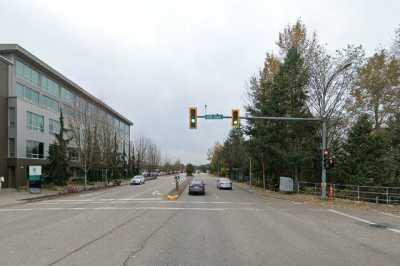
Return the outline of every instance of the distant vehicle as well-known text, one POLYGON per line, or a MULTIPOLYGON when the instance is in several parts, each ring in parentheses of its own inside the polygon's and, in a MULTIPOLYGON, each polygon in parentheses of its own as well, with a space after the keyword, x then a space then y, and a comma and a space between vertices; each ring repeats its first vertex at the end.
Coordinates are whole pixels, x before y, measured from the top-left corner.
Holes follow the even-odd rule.
POLYGON ((154 177, 158 177, 159 176, 159 172, 151 172, 149 176, 154 177))
POLYGON ((218 178, 217 183, 217 188, 220 189, 228 189, 232 190, 232 181, 230 179, 226 178, 218 178))
POLYGON ((196 194, 206 195, 205 194, 205 184, 202 180, 198 179, 193 179, 189 185, 189 195, 196 194))
POLYGON ((150 176, 150 173, 146 171, 145 171, 141 174, 146 177, 146 176, 150 176))
POLYGON ((145 177, 142 175, 138 175, 134 177, 133 177, 130 182, 131 185, 140 185, 145 183, 145 177))

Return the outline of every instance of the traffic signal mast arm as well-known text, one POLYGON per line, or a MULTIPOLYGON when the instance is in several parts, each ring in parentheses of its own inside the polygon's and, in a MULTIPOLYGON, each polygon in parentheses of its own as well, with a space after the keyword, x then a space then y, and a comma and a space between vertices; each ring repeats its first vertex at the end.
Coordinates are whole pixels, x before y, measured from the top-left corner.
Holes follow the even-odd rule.
MULTIPOLYGON (((322 121, 322 118, 316 117, 307 118, 289 117, 278 117, 260 116, 240 116, 239 119, 248 120, 254 120, 258 119, 267 120, 277 120, 296 121, 322 121)), ((227 116, 223 115, 223 119, 232 119, 232 116, 227 116)), ((199 115, 201 116, 197 116, 197 118, 206 118, 206 116, 204 115, 199 115)))
MULTIPOLYGON (((282 117, 260 116, 247 116, 241 117, 239 114, 239 109, 232 109, 232 116, 226 116, 221 114, 196 116, 196 118, 212 119, 232 119, 232 127, 240 127, 240 119, 249 120, 265 120, 288 121, 313 121, 322 122, 322 138, 321 149, 323 153, 327 148, 327 122, 325 118, 319 117, 299 118, 301 117, 282 117)), ((328 165, 326 165, 324 158, 324 154, 320 154, 322 155, 321 162, 322 163, 321 168, 322 169, 321 174, 321 198, 326 200, 326 170, 330 167, 335 167, 335 160, 334 155, 332 158, 328 158, 328 165)), ((197 119, 195 125, 191 124, 190 128, 193 129, 197 128, 197 119)), ((196 113, 197 115, 197 108, 196 113)))

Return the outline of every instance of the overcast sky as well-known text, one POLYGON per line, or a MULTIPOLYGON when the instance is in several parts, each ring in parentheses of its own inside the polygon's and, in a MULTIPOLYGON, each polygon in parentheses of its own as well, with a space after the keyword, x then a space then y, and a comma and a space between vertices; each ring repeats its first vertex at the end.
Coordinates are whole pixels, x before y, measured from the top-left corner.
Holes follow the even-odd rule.
POLYGON ((118 1, 50 0, 44 1, 0 0, 0 43, 17 43, 65 75, 133 121, 134 127, 131 139, 140 134, 149 137, 162 148, 163 157, 167 156, 172 160, 179 158, 184 162, 205 163, 207 150, 217 141, 223 141, 230 129, 230 121, 199 121, 199 130, 188 130, 188 107, 194 105, 201 111, 208 105, 208 113, 215 112, 229 114, 232 108, 242 108, 245 100, 245 91, 247 80, 262 67, 266 52, 278 52, 275 42, 280 31, 289 23, 293 23, 300 17, 310 31, 315 29, 321 42, 327 44, 330 50, 340 49, 349 44, 362 44, 368 55, 377 48, 390 46, 394 37, 394 31, 399 25, 400 0, 378 1, 374 0, 308 1, 248 1, 188 0, 176 1, 168 0, 118 1))

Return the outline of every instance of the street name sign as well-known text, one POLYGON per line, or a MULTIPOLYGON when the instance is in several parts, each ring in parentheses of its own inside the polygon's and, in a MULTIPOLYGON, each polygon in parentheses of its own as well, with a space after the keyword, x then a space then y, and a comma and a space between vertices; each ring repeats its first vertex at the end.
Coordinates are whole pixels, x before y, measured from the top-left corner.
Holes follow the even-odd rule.
POLYGON ((207 114, 209 115, 205 115, 204 118, 207 119, 212 119, 210 120, 215 119, 222 119, 224 118, 223 114, 207 114))

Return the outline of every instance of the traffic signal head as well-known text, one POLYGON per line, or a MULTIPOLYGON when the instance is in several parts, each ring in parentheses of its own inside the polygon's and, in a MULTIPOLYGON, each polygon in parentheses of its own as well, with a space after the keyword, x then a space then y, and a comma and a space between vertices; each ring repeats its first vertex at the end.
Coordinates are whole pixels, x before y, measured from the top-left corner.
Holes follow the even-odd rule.
POLYGON ((195 107, 190 107, 189 110, 189 128, 192 129, 197 129, 197 108, 195 107))
POLYGON ((327 169, 329 168, 329 152, 328 150, 324 150, 323 152, 323 156, 324 168, 327 169))
POLYGON ((232 112, 232 127, 238 127, 240 126, 240 122, 239 109, 233 109, 232 112))

